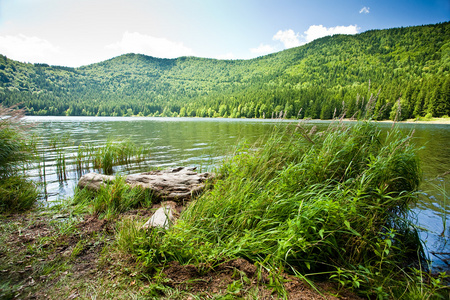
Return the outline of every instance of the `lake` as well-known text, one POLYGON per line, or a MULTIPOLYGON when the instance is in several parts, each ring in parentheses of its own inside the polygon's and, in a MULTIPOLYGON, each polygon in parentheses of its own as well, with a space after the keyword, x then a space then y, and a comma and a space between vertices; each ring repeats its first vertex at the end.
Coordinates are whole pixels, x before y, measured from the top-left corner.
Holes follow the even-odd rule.
MULTIPOLYGON (((97 147, 104 146, 108 140, 126 139, 138 145, 142 145, 150 150, 150 154, 143 162, 114 167, 115 174, 126 174, 142 172, 157 168, 165 168, 179 166, 193 166, 203 171, 212 169, 222 161, 241 140, 252 143, 267 136, 275 125, 283 125, 293 121, 242 119, 158 118, 108 117, 27 117, 26 121, 36 123, 31 130, 36 136, 39 156, 46 164, 34 165, 28 173, 30 178, 38 182, 45 182, 42 202, 51 205, 54 201, 72 196, 80 174, 76 169, 75 160, 78 147, 81 143, 97 147), (51 145, 57 145, 67 158, 66 180, 60 180, 57 174, 57 152, 51 145)), ((419 202, 412 210, 411 215, 421 228, 420 235, 436 270, 449 269, 450 257, 450 202, 448 198, 450 191, 450 175, 443 176, 444 173, 450 171, 450 125, 426 124, 412 124, 400 123, 399 127, 406 134, 415 129, 413 142, 421 148, 419 152, 424 178, 421 188, 422 194, 419 202)), ((319 130, 327 127, 330 121, 309 121, 306 126, 316 125, 319 130)), ((393 123, 379 123, 380 129, 387 130, 393 123)), ((95 170, 83 170, 82 174, 95 170)))

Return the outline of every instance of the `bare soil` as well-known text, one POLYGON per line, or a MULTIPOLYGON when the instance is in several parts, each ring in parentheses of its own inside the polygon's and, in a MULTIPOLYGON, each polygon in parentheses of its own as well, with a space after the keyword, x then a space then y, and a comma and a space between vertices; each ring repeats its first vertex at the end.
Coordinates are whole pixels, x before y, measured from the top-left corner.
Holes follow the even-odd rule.
MULTIPOLYGON (((267 273, 263 274, 258 279, 256 266, 243 259, 236 259, 224 263, 216 267, 205 270, 199 270, 199 267, 192 265, 181 265, 177 262, 171 262, 163 272, 167 277, 167 285, 176 288, 185 290, 211 298, 215 295, 219 294, 230 293, 237 298, 246 296, 249 291, 253 290, 252 296, 258 299, 270 299, 279 298, 275 290, 270 288, 270 280, 267 273), (228 288, 238 281, 237 289, 233 290, 228 288)), ((363 299, 351 293, 341 294, 339 298, 332 295, 337 293, 333 284, 327 283, 323 283, 318 286, 319 291, 314 290, 311 286, 298 278, 284 273, 282 277, 287 295, 288 299, 305 300, 312 299, 363 299)))

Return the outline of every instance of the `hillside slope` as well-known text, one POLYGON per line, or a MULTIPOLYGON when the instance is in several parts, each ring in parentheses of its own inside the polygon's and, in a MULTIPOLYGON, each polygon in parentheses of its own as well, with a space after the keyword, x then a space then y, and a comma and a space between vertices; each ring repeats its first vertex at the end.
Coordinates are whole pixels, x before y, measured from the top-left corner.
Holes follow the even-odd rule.
POLYGON ((227 117, 269 118, 282 112, 285 117, 307 117, 328 119, 345 111, 347 116, 363 113, 371 93, 379 95, 375 104, 374 113, 377 119, 394 118, 399 103, 401 103, 401 119, 429 114, 435 116, 450 115, 450 22, 442 24, 368 31, 357 35, 338 35, 322 38, 305 45, 250 60, 221 60, 191 57, 182 57, 175 59, 162 59, 136 54, 127 54, 102 62, 78 68, 70 68, 17 62, 0 55, 0 102, 7 106, 20 103, 28 109, 29 114, 46 115, 125 115, 227 117))

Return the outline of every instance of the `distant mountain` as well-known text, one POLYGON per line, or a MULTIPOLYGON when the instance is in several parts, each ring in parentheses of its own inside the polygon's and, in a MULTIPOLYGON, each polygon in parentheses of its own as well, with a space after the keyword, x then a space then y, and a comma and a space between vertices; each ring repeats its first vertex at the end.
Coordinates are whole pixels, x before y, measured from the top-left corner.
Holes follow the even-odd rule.
POLYGON ((190 57, 182 57, 175 59, 162 59, 136 54, 126 54, 97 64, 76 68, 20 63, 0 55, 0 102, 7 106, 19 103, 28 109, 29 114, 40 115, 119 115, 228 117, 267 118, 282 115, 287 118, 316 118, 329 119, 344 112, 348 116, 365 114, 371 93, 375 97, 371 111, 377 119, 394 118, 400 103, 401 119, 424 115, 441 116, 450 114, 450 22, 432 25, 369 31, 356 35, 336 35, 319 39, 303 46, 249 60, 221 60, 190 57))

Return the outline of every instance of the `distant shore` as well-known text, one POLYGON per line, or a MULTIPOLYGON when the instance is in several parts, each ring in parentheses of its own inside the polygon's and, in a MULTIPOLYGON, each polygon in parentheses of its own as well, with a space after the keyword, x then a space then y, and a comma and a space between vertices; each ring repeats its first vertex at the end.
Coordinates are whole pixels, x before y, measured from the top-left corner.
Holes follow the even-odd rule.
MULTIPOLYGON (((426 120, 408 119, 404 121, 400 121, 399 123, 408 123, 427 124, 450 124, 450 118, 434 118, 430 120, 426 120)), ((380 121, 381 122, 390 122, 392 123, 393 121, 388 120, 380 121)))
MULTIPOLYGON (((398 121, 397 123, 419 124, 435 124, 444 125, 449 124, 450 126, 450 118, 434 118, 430 120, 425 120, 409 119, 402 121, 398 121)), ((384 123, 394 123, 394 121, 390 120, 381 120, 375 122, 384 123)), ((355 119, 342 119, 345 121, 358 121, 355 119)))

